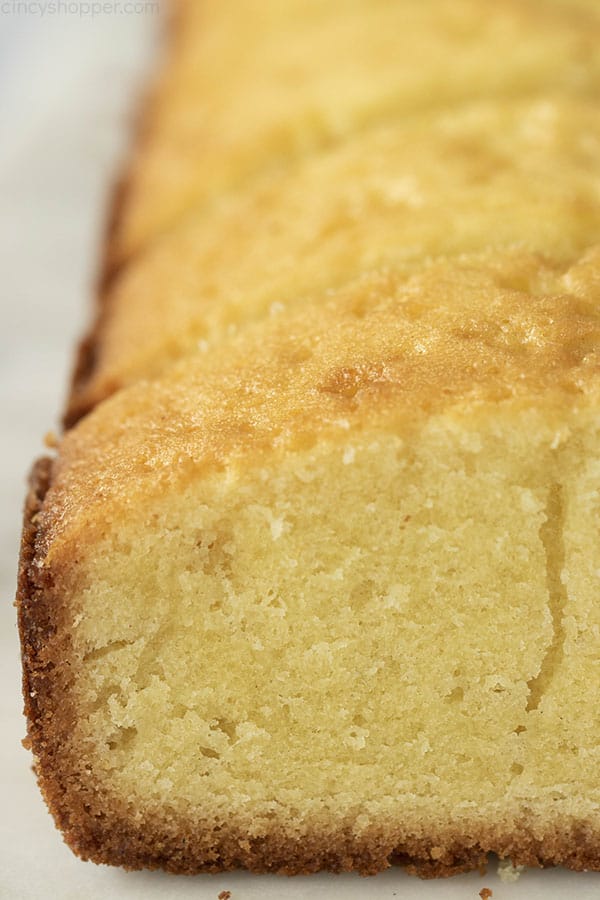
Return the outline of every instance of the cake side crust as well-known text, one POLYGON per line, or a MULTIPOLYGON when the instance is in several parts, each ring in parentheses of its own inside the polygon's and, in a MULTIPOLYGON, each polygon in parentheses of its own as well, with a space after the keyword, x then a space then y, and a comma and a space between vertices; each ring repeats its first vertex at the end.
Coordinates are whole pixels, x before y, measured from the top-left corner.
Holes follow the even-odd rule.
MULTIPOLYGON (((16 605, 22 659, 24 711, 27 721, 27 735, 22 744, 34 754, 34 769, 41 792, 58 828, 66 832, 69 828, 73 797, 69 795, 69 779, 65 771, 66 755, 63 743, 64 735, 69 733, 74 715, 69 702, 68 683, 64 675, 69 667, 61 666, 60 652, 65 649, 61 637, 57 642, 58 620, 51 573, 44 571, 40 549, 41 533, 40 517, 46 495, 51 485, 53 461, 49 456, 36 460, 29 477, 29 487, 25 504, 15 607, 16 605)), ((86 792, 72 784, 72 792, 81 800, 86 792)))
MULTIPOLYGON (((93 407, 82 392, 94 374, 102 342, 111 284, 126 262, 120 259, 117 250, 119 229, 134 188, 138 163, 149 137, 154 110, 156 93, 160 86, 162 73, 160 71, 150 88, 143 92, 132 115, 130 131, 130 148, 121 164, 111 189, 104 219, 103 234, 100 241, 94 303, 91 312, 91 323, 76 347, 62 419, 63 429, 68 430, 93 407)), ((170 0, 162 26, 161 41, 169 56, 174 54, 178 35, 183 25, 185 0, 170 0)), ((163 70, 169 66, 166 60, 163 70)))
POLYGON ((73 680, 69 655, 69 639, 64 628, 60 628, 60 606, 53 583, 53 573, 44 568, 44 527, 41 522, 46 496, 53 482, 53 458, 43 456, 34 463, 29 478, 29 487, 25 504, 15 604, 21 648, 24 712, 27 722, 27 734, 22 744, 34 755, 34 770, 40 790, 57 827, 61 831, 66 842, 78 855, 88 858, 77 849, 76 836, 83 813, 90 821, 92 805, 90 801, 93 790, 78 778, 77 761, 69 758, 65 737, 71 733, 76 715, 69 688, 73 680))
POLYGON ((44 589, 39 580, 39 570, 37 564, 36 544, 38 529, 36 520, 50 485, 52 460, 48 457, 42 457, 36 461, 31 471, 25 505, 18 574, 16 601, 23 667, 23 682, 24 710, 28 723, 28 735, 25 742, 28 748, 43 746, 43 738, 40 727, 46 697, 35 689, 39 669, 39 654, 51 625, 50 611, 45 602, 44 589))

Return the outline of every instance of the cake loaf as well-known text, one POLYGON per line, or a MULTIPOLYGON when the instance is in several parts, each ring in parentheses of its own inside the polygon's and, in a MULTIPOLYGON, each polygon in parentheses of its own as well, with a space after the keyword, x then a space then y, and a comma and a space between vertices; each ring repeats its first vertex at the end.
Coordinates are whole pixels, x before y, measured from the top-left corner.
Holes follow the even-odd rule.
POLYGON ((189 873, 238 868, 294 874, 326 870, 373 874, 396 862, 422 876, 448 875, 483 865, 490 851, 519 864, 600 870, 600 747, 598 743, 600 432, 600 10, 585 0, 505 0, 192 2, 179 0, 170 41, 170 57, 149 104, 107 249, 108 268, 94 324, 83 344, 56 452, 34 466, 26 508, 17 598, 28 732, 40 788, 69 846, 84 860, 189 873))

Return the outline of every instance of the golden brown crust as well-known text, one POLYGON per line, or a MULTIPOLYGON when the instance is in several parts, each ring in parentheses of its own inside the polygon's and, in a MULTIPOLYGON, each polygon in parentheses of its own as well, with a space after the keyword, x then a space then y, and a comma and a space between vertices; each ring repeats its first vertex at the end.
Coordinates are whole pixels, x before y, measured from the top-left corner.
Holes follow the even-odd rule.
POLYGON ((422 257, 480 251, 493 241, 495 247, 538 249, 543 236, 544 254, 560 262, 600 237, 600 205, 589 194, 589 167, 600 161, 600 150, 581 159, 582 142, 600 136, 600 119, 589 102, 548 96, 537 101, 468 104, 453 113, 427 115, 404 135, 398 122, 353 139, 329 154, 320 155, 292 173, 245 190, 220 213, 191 215, 129 265, 105 296, 93 346, 89 348, 71 403, 71 421, 122 386, 162 373, 178 358, 224 340, 232 328, 241 329, 268 316, 273 307, 293 312, 323 291, 351 281, 365 267, 361 261, 368 257, 370 267, 399 266, 409 271, 422 264, 422 257), (409 203, 391 201, 388 192, 404 172, 410 172, 409 203), (555 123, 551 137, 544 129, 533 143, 528 134, 540 110, 555 123), (456 137, 448 136, 448 121, 461 136, 457 150, 456 137), (472 182, 474 169, 484 173, 484 183, 472 182), (295 257, 304 261, 300 270, 288 262, 295 257), (509 222, 503 216, 508 202, 513 212, 509 222), (539 221, 551 222, 541 236, 539 221), (329 187, 325 196, 319 187, 325 182, 329 187), (361 208, 359 223, 354 211, 361 208))
MULTIPOLYGON (((156 82, 154 87, 143 103, 137 126, 133 152, 114 193, 108 220, 98 290, 98 302, 93 324, 79 347, 63 421, 66 428, 70 427, 93 407, 100 394, 103 399, 125 382, 109 376, 101 391, 90 397, 87 390, 96 372, 98 361, 110 344, 106 336, 106 324, 111 315, 107 306, 113 302, 108 290, 125 261, 131 259, 131 253, 124 253, 119 236, 129 208, 135 206, 137 186, 144 158, 152 153, 152 142, 158 129, 156 114, 160 105, 157 94, 169 75, 167 71, 156 82)), ((575 36, 573 46, 567 41, 570 49, 562 65, 567 67, 561 76, 549 74, 547 86, 560 84, 564 75, 568 93, 573 89, 570 78, 566 76, 573 61, 579 60, 581 70, 590 53, 585 46, 593 47, 593 41, 583 36, 597 29, 597 17, 589 5, 584 3, 580 9, 563 8, 563 3, 544 7, 543 16, 536 9, 536 3, 516 4, 506 1, 489 13, 498 13, 502 6, 506 7, 506 16, 515 16, 514 27, 521 22, 525 34, 533 34, 532 17, 538 16, 541 24, 550 28, 550 34, 567 35, 573 27, 575 36)), ((175 57, 185 17, 193 5, 182 0, 169 4, 168 41, 171 59, 175 57)), ((387 108, 374 115, 374 120, 388 116, 391 112, 387 108)), ((153 238, 147 238, 140 246, 142 255, 153 238)), ((193 207, 195 203, 193 190, 185 209, 193 207)), ((532 83, 538 92, 541 87, 535 77, 532 83)), ((579 89, 583 95, 587 91, 580 84, 579 89)), ((142 192, 151 196, 152 189, 142 192)), ((556 58, 562 58, 557 51, 556 58)))
POLYGON ((478 829, 477 837, 466 835, 463 829, 450 825, 444 831, 433 829, 428 832, 426 823, 415 833, 400 824, 393 834, 382 829, 357 839, 350 827, 331 833, 312 833, 295 840, 276 828, 268 835, 254 839, 232 826, 226 832, 202 831, 193 823, 179 823, 176 829, 172 824, 153 817, 134 823, 110 814, 96 819, 94 827, 77 831, 78 843, 72 846, 82 858, 132 869, 162 869, 177 874, 215 873, 243 868, 256 874, 269 873, 284 875, 312 874, 319 871, 356 872, 364 876, 377 874, 393 865, 403 866, 409 874, 424 878, 447 877, 476 869, 485 870, 489 852, 511 859, 514 864, 542 868, 560 865, 576 871, 600 871, 597 831, 583 824, 573 827, 555 823, 536 838, 524 815, 510 836, 491 821, 488 828, 478 829))
POLYGON ((504 0, 487 4, 472 0, 413 5, 383 2, 349 7, 341 3, 265 3, 258 20, 252 2, 183 3, 187 23, 177 60, 163 81, 162 105, 156 107, 154 138, 139 161, 132 197, 122 224, 119 246, 123 259, 147 244, 149 238, 169 227, 197 202, 206 203, 274 166, 284 165, 336 141, 395 109, 407 111, 432 104, 449 106, 466 96, 534 91, 536 86, 563 85, 585 90, 594 74, 594 17, 577 15, 570 3, 504 0), (469 22, 457 41, 455 21, 469 22), (512 53, 524 40, 526 53, 512 53), (202 165, 198 165, 198 147, 202 148, 202 165), (343 9, 344 29, 338 26, 343 9), (264 80, 265 66, 271 76, 264 80))
POLYGON ((57 629, 57 620, 52 601, 51 575, 40 565, 39 541, 40 537, 40 516, 44 500, 51 481, 52 460, 45 456, 35 463, 31 472, 25 507, 17 587, 16 603, 22 655, 24 711, 27 718, 28 732, 24 744, 34 752, 35 769, 42 792, 59 826, 64 819, 64 788, 58 749, 62 724, 54 702, 56 684, 53 674, 57 662, 50 651, 57 629))
POLYGON ((42 567, 40 545, 42 538, 41 518, 44 500, 52 480, 53 460, 45 456, 36 462, 31 471, 25 507, 19 567, 16 603, 22 655, 24 711, 27 718, 28 730, 24 744, 33 751, 39 786, 59 828, 68 828, 71 798, 67 799, 67 775, 62 740, 68 731, 73 716, 69 703, 67 667, 61 664, 61 656, 65 650, 65 637, 59 634, 60 619, 50 572, 42 567))
POLYGON ((47 594, 47 586, 41 579, 42 570, 36 565, 37 518, 50 483, 52 460, 44 456, 33 465, 29 480, 29 490, 26 498, 19 565, 16 602, 23 663, 23 690, 26 714, 29 728, 27 742, 33 749, 42 745, 41 725, 45 703, 45 692, 39 688, 42 671, 40 657, 48 636, 53 627, 50 609, 45 601, 47 594))

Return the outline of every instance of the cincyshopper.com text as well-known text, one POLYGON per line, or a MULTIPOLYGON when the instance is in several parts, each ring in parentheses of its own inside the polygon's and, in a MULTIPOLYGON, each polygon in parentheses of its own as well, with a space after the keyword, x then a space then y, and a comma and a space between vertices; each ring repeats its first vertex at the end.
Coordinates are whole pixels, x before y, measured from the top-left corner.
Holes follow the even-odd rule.
POLYGON ((159 0, 86 0, 43 0, 0 0, 0 14, 11 15, 28 15, 42 18, 50 16, 64 16, 95 17, 112 15, 147 14, 154 14, 159 12, 159 0))

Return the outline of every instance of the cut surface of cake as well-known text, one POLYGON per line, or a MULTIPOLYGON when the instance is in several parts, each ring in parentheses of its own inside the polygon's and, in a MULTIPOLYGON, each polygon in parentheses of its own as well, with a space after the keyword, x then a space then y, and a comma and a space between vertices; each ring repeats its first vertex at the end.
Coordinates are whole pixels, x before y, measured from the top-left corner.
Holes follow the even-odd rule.
POLYGON ((43 788, 71 845, 82 855, 100 861, 192 871, 240 866, 293 873, 326 868, 376 872, 397 856, 422 874, 442 874, 479 864, 489 850, 522 862, 595 867, 600 820, 595 704, 598 645, 597 573, 599 332, 596 251, 565 266, 525 254, 477 256, 435 263, 408 278, 393 272, 366 274, 322 303, 254 327, 230 344, 182 362, 156 381, 139 383, 107 400, 66 435, 34 518, 21 608, 35 749, 43 788))
POLYGON ((520 864, 600 869, 598 520, 600 508, 600 8, 595 0, 177 0, 173 5, 168 62, 152 95, 112 223, 95 323, 82 345, 57 451, 34 467, 26 511, 17 599, 29 740, 41 789, 68 844, 85 860, 189 873, 237 868, 293 874, 325 869, 373 874, 398 861, 419 875, 445 875, 482 865, 489 851, 520 864))

